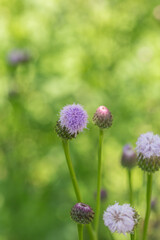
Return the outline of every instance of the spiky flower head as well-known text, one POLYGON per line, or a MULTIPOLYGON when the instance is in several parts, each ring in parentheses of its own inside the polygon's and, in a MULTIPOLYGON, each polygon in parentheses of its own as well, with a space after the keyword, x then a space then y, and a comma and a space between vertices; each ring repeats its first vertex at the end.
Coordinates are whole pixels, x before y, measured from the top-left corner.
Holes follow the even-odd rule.
POLYGON ((127 204, 119 205, 119 203, 115 203, 114 205, 108 207, 104 213, 103 216, 104 223, 110 230, 113 234, 113 232, 122 233, 125 235, 127 234, 125 233, 133 233, 135 227, 138 223, 139 219, 139 216, 135 209, 130 206, 130 204, 127 204))
POLYGON ((57 134, 62 138, 69 139, 75 138, 79 132, 82 132, 84 128, 86 128, 88 121, 88 117, 87 113, 80 104, 73 104, 72 105, 68 105, 63 108, 60 113, 60 117, 58 121, 57 120, 56 130, 57 134))
POLYGON ((149 133, 142 134, 138 139, 136 145, 136 149, 138 157, 138 164, 141 169, 148 172, 154 172, 159 170, 160 166, 160 139, 159 135, 155 135, 151 132, 147 132, 149 133))
POLYGON ((121 160, 121 162, 122 166, 130 169, 134 167, 135 166, 137 161, 137 157, 135 152, 131 145, 128 144, 124 146, 122 155, 121 160))
POLYGON ((92 119, 94 124, 98 126, 98 127, 103 129, 111 127, 112 123, 112 115, 110 111, 104 106, 99 106, 101 107, 98 107, 93 117, 93 119, 92 119))
POLYGON ((76 223, 83 224, 88 224, 93 221, 94 216, 94 212, 90 206, 86 204, 82 203, 78 203, 74 205, 71 210, 71 217, 76 223))

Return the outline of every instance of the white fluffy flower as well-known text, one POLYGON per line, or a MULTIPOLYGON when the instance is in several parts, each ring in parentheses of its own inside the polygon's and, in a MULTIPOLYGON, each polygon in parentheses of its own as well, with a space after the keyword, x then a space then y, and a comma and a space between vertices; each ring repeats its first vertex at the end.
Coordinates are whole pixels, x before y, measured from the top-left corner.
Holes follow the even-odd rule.
POLYGON ((152 132, 148 132, 148 133, 143 134, 139 137, 137 142, 136 145, 137 145, 136 150, 138 154, 142 154, 143 158, 147 158, 154 157, 154 156, 159 157, 160 155, 160 137, 158 135, 154 135, 152 132))
POLYGON ((104 213, 103 217, 104 223, 110 230, 112 232, 123 233, 124 235, 127 233, 132 233, 133 230, 135 225, 137 224, 138 220, 136 216, 137 215, 138 217, 138 215, 134 209, 128 204, 119 205, 119 203, 115 203, 114 205, 108 207, 104 213))

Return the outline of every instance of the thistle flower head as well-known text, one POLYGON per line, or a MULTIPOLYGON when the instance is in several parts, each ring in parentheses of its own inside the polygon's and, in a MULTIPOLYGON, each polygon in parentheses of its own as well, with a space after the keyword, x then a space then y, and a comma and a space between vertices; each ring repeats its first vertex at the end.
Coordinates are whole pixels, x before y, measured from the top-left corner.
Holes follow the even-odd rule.
POLYGON ((78 133, 83 131, 84 128, 86 128, 88 121, 88 117, 87 113, 80 104, 72 104, 72 105, 68 105, 63 108, 60 112, 60 117, 56 125, 56 129, 55 129, 58 135, 62 138, 67 139, 71 139, 76 137, 78 133))
POLYGON ((93 123, 99 127, 99 128, 103 128, 102 129, 111 127, 112 123, 112 115, 110 111, 104 106, 99 106, 101 107, 98 107, 93 117, 93 123))
MULTIPOLYGON (((107 198, 108 194, 106 190, 105 189, 101 189, 100 195, 101 201, 105 201, 107 198)), ((95 199, 97 196, 97 192, 95 192, 94 195, 95 199)))
POLYGON ((149 133, 142 134, 138 139, 136 145, 137 145, 136 149, 138 156, 138 165, 144 170, 150 172, 154 172, 158 170, 159 170, 160 164, 160 137, 157 135, 155 135, 151 132, 147 132, 149 133))
POLYGON ((115 203, 114 205, 108 207, 104 213, 103 217, 104 223, 110 230, 113 234, 113 232, 122 233, 125 235, 127 234, 125 233, 132 233, 134 229, 138 222, 139 216, 135 210, 135 209, 130 206, 130 204, 127 204, 119 205, 119 203, 115 203))
POLYGON ((156 211, 157 209, 157 204, 158 206, 157 202, 158 203, 157 199, 153 199, 151 202, 151 210, 156 211))
POLYGON ((137 160, 135 151, 133 149, 131 145, 128 144, 124 146, 122 155, 121 160, 121 162, 122 166, 130 169, 136 165, 136 160, 137 160))
POLYGON ((15 66, 22 63, 25 63, 31 60, 31 56, 30 55, 26 50, 22 49, 15 49, 10 52, 9 53, 7 57, 7 60, 10 65, 15 66))
POLYGON ((71 213, 71 217, 76 223, 83 224, 88 224, 93 220, 94 216, 94 212, 90 206, 86 204, 82 203, 78 203, 72 207, 71 211, 70 215, 71 213))

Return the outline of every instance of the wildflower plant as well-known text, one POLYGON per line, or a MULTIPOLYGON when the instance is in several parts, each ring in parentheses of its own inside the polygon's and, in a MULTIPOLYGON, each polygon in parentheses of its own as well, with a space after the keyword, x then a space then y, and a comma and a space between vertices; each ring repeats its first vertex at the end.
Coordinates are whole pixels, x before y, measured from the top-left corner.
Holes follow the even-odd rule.
POLYGON ((134 150, 130 144, 126 144, 123 149, 121 160, 121 163, 123 167, 127 169, 128 174, 128 178, 129 194, 130 203, 132 206, 133 202, 133 198, 132 181, 132 171, 133 167, 135 167, 137 162, 137 158, 135 150, 134 150))
POLYGON ((149 221, 150 214, 151 208, 152 187, 152 182, 153 174, 154 172, 159 170, 160 164, 160 137, 157 135, 155 135, 151 132, 147 132, 149 133, 142 134, 138 139, 136 145, 136 149, 138 156, 138 164, 139 166, 142 170, 147 172, 147 182, 146 201, 146 212, 144 224, 143 233, 143 238, 141 239, 146 240, 147 238, 147 233, 149 221))
MULTIPOLYGON (((79 240, 83 240, 83 226, 86 225, 90 236, 90 240, 99 240, 99 225, 101 202, 101 186, 102 164, 102 150, 104 134, 105 129, 111 127, 113 119, 110 111, 104 106, 98 107, 94 114, 92 119, 94 125, 99 128, 98 160, 97 180, 96 203, 95 211, 87 204, 83 202, 75 172, 72 163, 69 150, 69 141, 76 138, 83 130, 87 128, 88 118, 88 114, 81 105, 78 104, 66 105, 60 112, 60 115, 55 128, 57 135, 61 138, 66 159, 71 179, 74 189, 77 201, 77 202, 72 208, 70 214, 73 221, 77 223, 79 240), (92 221, 94 221, 94 225, 92 225, 92 221)), ((150 214, 151 206, 152 184, 152 174, 160 169, 160 139, 159 135, 154 135, 151 131, 140 136, 137 141, 135 150, 128 144, 124 146, 121 158, 121 165, 127 169, 128 175, 130 204, 126 203, 121 205, 118 202, 113 205, 107 207, 107 208, 103 215, 104 225, 107 226, 110 231, 110 240, 114 239, 112 233, 125 234, 123 235, 130 234, 131 240, 135 240, 135 229, 139 221, 139 215, 133 206, 133 195, 131 173, 132 169, 137 165, 144 171, 147 172, 146 211, 144 223, 142 240, 147 240, 147 234, 150 214)))
POLYGON ((96 234, 98 235, 99 220, 100 214, 101 196, 101 184, 102 166, 102 149, 103 141, 104 129, 111 127, 112 123, 112 115, 110 111, 104 106, 99 106, 101 107, 98 107, 92 118, 94 124, 99 127, 99 139, 98 158, 98 166, 97 185, 97 194, 96 207, 95 222, 95 226, 96 234))
MULTIPOLYGON (((78 135, 78 133, 83 131, 83 129, 87 127, 88 117, 87 113, 86 112, 81 105, 77 104, 71 104, 73 105, 68 105, 63 108, 60 113, 60 117, 58 121, 57 122, 55 130, 60 138, 62 139, 62 142, 65 155, 72 182, 76 196, 78 202, 82 203, 82 199, 79 188, 75 172, 72 163, 69 150, 69 145, 68 141, 74 138, 78 135)), ((80 223, 77 224, 78 230, 79 240, 83 240, 83 225, 80 223)), ((89 234, 90 232, 91 239, 96 240, 94 232, 90 224, 88 227, 89 234)))
POLYGON ((60 117, 56 125, 56 129, 55 129, 59 137, 61 137, 65 154, 67 162, 71 177, 74 188, 77 198, 78 202, 80 202, 82 201, 76 177, 72 164, 70 156, 69 149, 68 140, 71 140, 72 138, 76 138, 76 137, 78 133, 83 131, 84 128, 86 128, 88 120, 88 116, 86 112, 81 105, 77 104, 71 104, 73 105, 68 105, 63 108, 60 113, 60 117))
POLYGON ((149 133, 142 134, 138 139, 136 145, 136 149, 138 156, 138 164, 141 169, 149 173, 154 173, 154 172, 159 170, 160 166, 160 137, 157 135, 155 135, 151 132, 147 132, 149 133))

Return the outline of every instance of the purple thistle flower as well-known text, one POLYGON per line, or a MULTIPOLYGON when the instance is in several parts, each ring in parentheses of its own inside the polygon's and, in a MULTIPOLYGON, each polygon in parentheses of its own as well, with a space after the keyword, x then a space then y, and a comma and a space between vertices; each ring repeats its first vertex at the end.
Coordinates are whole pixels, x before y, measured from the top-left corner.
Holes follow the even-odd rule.
POLYGON ((127 234, 125 233, 132 233, 134 229, 134 227, 138 224, 139 218, 139 216, 135 209, 130 206, 130 204, 127 204, 119 205, 119 203, 115 203, 114 205, 108 207, 104 213, 103 216, 104 223, 110 230, 113 234, 113 232, 122 233, 125 235, 127 234))
POLYGON ((160 156, 160 137, 157 135, 155 135, 151 132, 150 132, 140 135, 136 144, 137 145, 136 149, 138 154, 142 154, 144 157, 145 158, 149 158, 153 156, 160 156))
POLYGON ((130 169, 136 165, 136 159, 137 161, 136 156, 136 154, 134 150, 131 145, 127 144, 126 144, 123 149, 122 157, 121 158, 121 162, 122 166, 130 169))
POLYGON ((7 57, 7 60, 9 64, 13 66, 17 66, 19 64, 26 63, 30 61, 31 60, 31 56, 30 55, 26 50, 22 49, 16 49, 11 51, 10 51, 7 57))
POLYGON ((137 145, 136 149, 138 156, 138 165, 144 170, 150 172, 154 172, 158 170, 159 170, 160 164, 160 138, 158 135, 154 135, 152 132, 148 132, 148 133, 143 134, 139 137, 137 142, 136 145, 137 145))
POLYGON ((80 132, 82 132, 84 128, 86 128, 88 121, 88 117, 87 113, 83 108, 81 105, 77 104, 71 104, 73 105, 68 105, 63 108, 60 113, 60 119, 59 119, 61 126, 66 128, 70 134, 75 135, 75 136, 80 132))
POLYGON ((94 212, 90 206, 86 204, 82 203, 78 203, 74 205, 71 210, 71 216, 72 220, 80 224, 88 224, 93 220, 94 216, 94 212))

